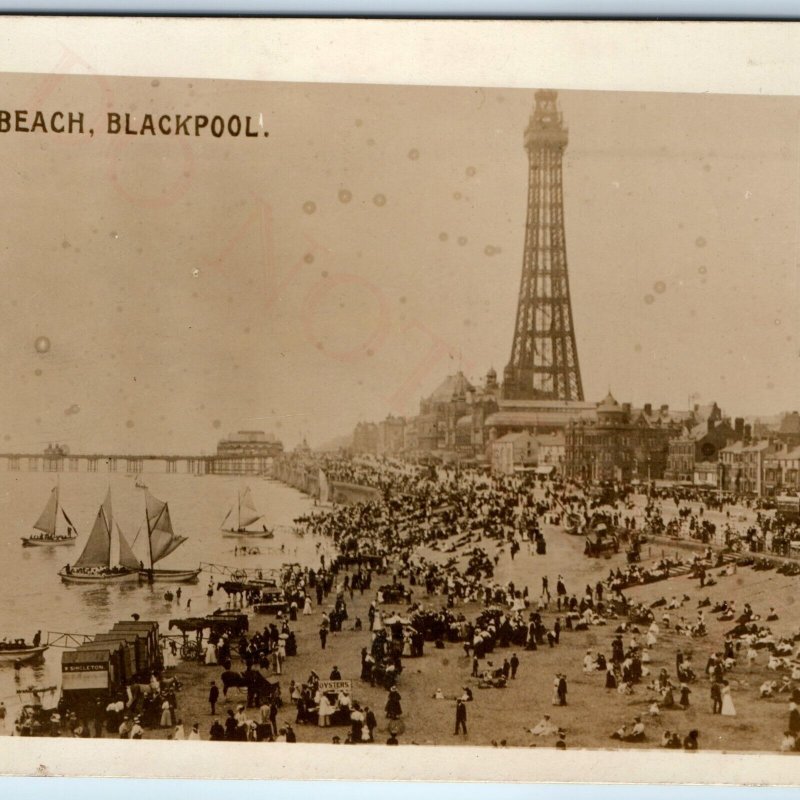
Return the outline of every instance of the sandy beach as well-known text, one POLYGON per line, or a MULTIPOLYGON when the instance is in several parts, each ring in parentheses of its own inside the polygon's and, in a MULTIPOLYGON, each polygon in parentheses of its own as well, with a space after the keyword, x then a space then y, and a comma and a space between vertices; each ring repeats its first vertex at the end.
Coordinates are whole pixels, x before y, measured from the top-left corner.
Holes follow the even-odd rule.
MULTIPOLYGON (((721 650, 724 633, 733 626, 708 614, 708 636, 690 639, 662 626, 658 642, 651 650, 650 674, 629 697, 604 689, 604 672, 582 673, 582 660, 587 649, 609 655, 616 627, 613 622, 584 631, 563 631, 558 646, 534 651, 499 649, 486 658, 498 666, 515 651, 521 661, 517 677, 504 689, 479 689, 462 643, 446 643, 443 650, 426 641, 424 657, 403 659, 403 671, 398 683, 403 709, 401 743, 454 744, 455 699, 465 685, 473 689, 474 701, 467 704, 468 734, 457 738, 472 745, 554 746, 555 737, 533 737, 527 730, 547 714, 566 731, 568 748, 621 747, 638 749, 658 746, 664 728, 685 734, 694 727, 700 731, 700 748, 734 751, 763 750, 766 742, 774 742, 776 751, 788 717, 788 694, 775 699, 758 699, 758 686, 777 675, 766 668, 767 653, 761 650, 757 664, 749 669, 743 651, 729 676, 737 717, 712 716, 708 681, 702 673, 692 685, 689 710, 663 710, 660 719, 646 718, 647 740, 644 744, 619 743, 608 738, 619 725, 647 712, 652 696, 645 687, 664 665, 672 673, 678 648, 691 657, 696 671, 701 674, 709 654, 721 650), (565 672, 568 682, 568 706, 555 708, 551 703, 554 673, 565 672), (431 699, 440 688, 447 700, 431 699)), ((293 623, 298 643, 298 656, 286 659, 280 681, 285 700, 289 681, 304 682, 312 669, 325 679, 336 665, 344 679, 353 679, 353 699, 375 710, 378 722, 375 740, 384 743, 388 735, 385 713, 386 691, 359 680, 361 648, 369 645, 371 633, 352 630, 356 616, 367 626, 367 611, 375 592, 356 593, 348 605, 349 616, 341 632, 330 634, 323 652, 318 635, 321 608, 293 623)), ((698 580, 682 576, 626 590, 629 600, 649 604, 661 598, 688 597, 681 609, 672 612, 673 622, 681 616, 692 622, 700 599, 735 600, 740 609, 747 600, 763 618, 772 605, 781 618, 770 626, 776 635, 792 633, 797 579, 742 567, 732 576, 715 577, 716 585, 700 590, 698 580)), ((581 593, 584 586, 606 576, 610 568, 624 565, 623 553, 606 560, 584 557, 582 537, 571 536, 552 526, 544 526, 548 547, 546 556, 534 555, 524 546, 513 562, 506 551, 501 554, 495 577, 500 583, 513 579, 518 588, 528 587, 532 598, 538 595, 545 574, 553 585, 558 574, 564 574, 569 592, 581 593)), ((178 698, 178 715, 188 730, 197 721, 204 739, 213 719, 207 701, 210 680, 219 679, 221 668, 180 662, 175 673, 185 686, 178 698)), ((294 724, 298 741, 329 743, 336 734, 344 740, 348 729, 294 724)), ((220 718, 247 698, 245 693, 234 688, 216 710, 220 718)), ((424 596, 424 587, 418 587, 413 599, 430 608, 442 608, 444 598, 424 596)), ((280 710, 279 723, 294 722, 295 709, 289 702, 280 710)), ((471 602, 455 608, 472 620, 482 607, 471 602)), ((252 615, 251 634, 274 618, 252 615)), ((543 616, 548 628, 557 613, 554 600, 543 616)), ((372 586, 391 581, 391 576, 375 576, 372 586)), ((666 552, 692 555, 678 544, 666 552)), ((166 737, 169 731, 148 731, 148 737, 166 737)), ((666 548, 652 545, 653 559, 666 548)), ((386 606, 384 610, 403 612, 406 607, 386 606)), ((244 668, 240 661, 234 661, 233 670, 244 668)))

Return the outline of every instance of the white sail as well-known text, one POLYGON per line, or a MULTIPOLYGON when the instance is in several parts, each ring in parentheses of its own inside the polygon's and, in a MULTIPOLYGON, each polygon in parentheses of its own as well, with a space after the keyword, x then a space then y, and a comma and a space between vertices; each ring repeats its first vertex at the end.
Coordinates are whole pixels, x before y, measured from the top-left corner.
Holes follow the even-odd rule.
POLYGON ((67 530, 68 534, 74 538, 77 534, 77 530, 75 526, 67 514, 63 507, 61 507, 61 512, 67 524, 67 530))
POLYGON ((151 560, 153 564, 169 555, 185 541, 187 537, 176 535, 172 527, 168 504, 158 499, 146 490, 146 512, 150 543, 151 560))
POLYGON ((50 495, 44 509, 35 524, 33 525, 34 529, 38 530, 48 535, 53 536, 56 530, 57 515, 59 504, 59 490, 57 485, 51 491, 50 495))
POLYGON ((239 529, 245 528, 257 521, 263 516, 257 509, 252 498, 249 487, 246 487, 244 491, 240 496, 239 501, 239 529))
POLYGON ((118 524, 116 526, 119 542, 119 564, 127 569, 136 570, 139 568, 139 562, 136 558, 130 546, 124 536, 118 524))
MULTIPOLYGON (((233 505, 228 511, 223 520, 221 524, 221 528, 225 529, 224 525, 230 517, 234 509, 233 505)), ((228 528, 230 529, 226 529, 227 530, 232 530, 232 528, 228 528)))
POLYGON ((111 529, 111 501, 110 489, 102 506, 99 508, 95 522, 83 551, 74 566, 80 568, 110 567, 111 529))

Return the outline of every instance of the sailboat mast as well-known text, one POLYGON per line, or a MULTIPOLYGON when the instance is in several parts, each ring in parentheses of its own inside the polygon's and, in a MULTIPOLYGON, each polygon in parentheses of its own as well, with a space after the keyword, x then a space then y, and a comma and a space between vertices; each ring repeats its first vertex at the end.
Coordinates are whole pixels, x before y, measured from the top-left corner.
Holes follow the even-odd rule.
POLYGON ((147 494, 145 493, 146 508, 145 509, 147 529, 148 549, 149 555, 150 567, 151 573, 154 568, 154 564, 153 560, 152 551, 151 528, 149 518, 149 514, 147 508, 147 494))
POLYGON ((237 518, 237 531, 241 531, 241 491, 240 488, 237 492, 238 503, 237 506, 238 511, 237 518))

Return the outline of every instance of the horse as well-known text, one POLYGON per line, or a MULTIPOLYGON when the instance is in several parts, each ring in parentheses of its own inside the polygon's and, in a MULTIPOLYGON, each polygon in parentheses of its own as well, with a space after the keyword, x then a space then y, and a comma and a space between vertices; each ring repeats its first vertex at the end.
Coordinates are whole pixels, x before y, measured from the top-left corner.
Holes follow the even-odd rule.
POLYGON ((223 696, 227 697, 228 689, 233 687, 241 689, 248 687, 248 679, 244 673, 236 672, 230 670, 226 670, 222 673, 221 678, 223 685, 223 696))

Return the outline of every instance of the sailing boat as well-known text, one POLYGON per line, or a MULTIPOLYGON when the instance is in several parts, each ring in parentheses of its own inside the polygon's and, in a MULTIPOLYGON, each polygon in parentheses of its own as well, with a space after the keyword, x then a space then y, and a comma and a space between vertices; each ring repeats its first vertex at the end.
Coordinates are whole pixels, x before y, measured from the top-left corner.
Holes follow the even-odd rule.
POLYGON ((135 487, 146 490, 148 487, 142 479, 142 473, 137 473, 135 481, 135 487))
POLYGON ((187 537, 177 535, 173 530, 168 506, 166 502, 161 501, 145 490, 146 507, 145 507, 148 536, 150 565, 149 569, 139 569, 139 578, 148 582, 195 582, 200 572, 200 568, 184 570, 172 569, 156 569, 155 564, 173 552, 186 541, 187 537))
POLYGON ((222 523, 223 536, 230 537, 273 538, 274 534, 262 524, 262 530, 248 530, 248 528, 264 516, 256 508, 248 486, 243 492, 239 490, 236 504, 230 508, 222 523), (223 527, 236 510, 236 516, 232 519, 228 528, 223 527), (232 526, 235 518, 236 527, 232 526))
POLYGON ((119 582, 138 579, 139 564, 121 530, 113 521, 110 488, 99 510, 87 542, 82 553, 73 566, 67 564, 59 573, 63 582, 81 584, 119 582), (112 533, 116 530, 119 551, 118 564, 111 566, 111 547, 112 533))
POLYGON ((41 533, 21 538, 24 547, 45 546, 56 546, 73 545, 77 537, 76 529, 64 510, 59 504, 59 488, 57 484, 52 490, 44 509, 33 528, 41 533), (66 532, 58 534, 57 529, 58 514, 59 508, 67 524, 66 532))

